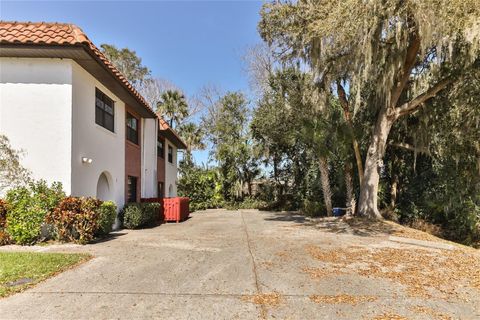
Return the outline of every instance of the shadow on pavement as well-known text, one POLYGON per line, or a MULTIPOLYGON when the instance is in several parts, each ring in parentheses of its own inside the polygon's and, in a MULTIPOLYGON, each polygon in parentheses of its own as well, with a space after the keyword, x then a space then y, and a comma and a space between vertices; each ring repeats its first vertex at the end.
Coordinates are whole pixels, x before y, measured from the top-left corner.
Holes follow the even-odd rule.
POLYGON ((95 244, 102 243, 117 239, 118 238, 122 236, 127 234, 127 232, 115 231, 108 234, 108 235, 103 238, 99 238, 94 240, 95 241, 88 242, 91 244, 95 244))
POLYGON ((307 220, 305 216, 300 214, 297 212, 270 212, 269 215, 273 215, 273 217, 268 217, 263 220, 270 221, 281 221, 288 222, 303 223, 301 224, 312 222, 308 220, 307 220))
POLYGON ((309 218, 297 212, 269 212, 269 216, 264 218, 265 221, 273 221, 294 222, 306 227, 313 227, 322 231, 337 234, 350 234, 365 237, 383 235, 387 234, 388 235, 396 233, 399 227, 383 221, 378 221, 355 217, 331 217, 309 218))

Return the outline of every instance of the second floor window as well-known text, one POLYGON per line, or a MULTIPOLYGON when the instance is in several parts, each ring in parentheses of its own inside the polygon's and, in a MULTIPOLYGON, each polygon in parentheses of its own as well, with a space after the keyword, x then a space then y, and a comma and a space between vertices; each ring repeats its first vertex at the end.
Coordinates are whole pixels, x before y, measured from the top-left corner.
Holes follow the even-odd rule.
POLYGON ((168 149, 168 162, 173 163, 173 146, 172 148, 169 144, 168 149))
POLYGON ((160 133, 159 132, 157 139, 157 156, 163 158, 164 158, 164 142, 162 141, 160 137, 160 133))
POLYGON ((127 139, 132 142, 136 144, 138 144, 138 119, 133 116, 129 113, 127 113, 126 121, 127 127, 127 139))
POLYGON ((96 88, 95 118, 95 122, 99 125, 113 132, 114 132, 114 103, 112 99, 111 99, 102 92, 96 88))

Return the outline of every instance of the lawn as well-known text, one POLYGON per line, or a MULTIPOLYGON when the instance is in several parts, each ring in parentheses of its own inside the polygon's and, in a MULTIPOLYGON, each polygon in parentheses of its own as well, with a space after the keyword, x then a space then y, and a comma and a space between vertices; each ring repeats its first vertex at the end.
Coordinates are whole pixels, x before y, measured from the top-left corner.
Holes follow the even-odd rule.
POLYGON ((63 271, 73 266, 77 265, 90 259, 90 255, 82 254, 46 253, 24 252, 0 252, 0 297, 4 297, 14 293, 19 292, 37 283, 63 271))

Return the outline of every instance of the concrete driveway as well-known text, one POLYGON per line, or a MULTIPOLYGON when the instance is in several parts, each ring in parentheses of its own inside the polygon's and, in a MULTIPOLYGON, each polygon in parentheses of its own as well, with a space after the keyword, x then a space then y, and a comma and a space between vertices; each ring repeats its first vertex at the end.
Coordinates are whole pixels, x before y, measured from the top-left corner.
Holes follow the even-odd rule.
MULTIPOLYGON (((54 245, 46 247, 31 247, 24 250, 71 252, 90 252, 95 256, 91 261, 48 280, 25 292, 0 300, 0 319, 107 319, 114 318, 129 319, 146 318, 169 319, 358 319, 480 319, 480 292, 478 288, 464 287, 453 295, 430 291, 429 297, 410 295, 404 282, 397 282, 381 277, 339 271, 338 267, 324 268, 331 258, 316 254, 316 250, 326 250, 330 256, 339 250, 351 247, 369 249, 381 248, 422 250, 441 255, 449 248, 436 247, 434 243, 396 241, 387 234, 371 234, 354 232, 333 219, 313 223, 296 214, 243 211, 210 210, 193 214, 188 221, 178 224, 167 224, 151 229, 115 232, 114 239, 86 246, 70 245, 54 245), (321 272, 331 272, 325 276, 321 272)), ((8 247, 1 250, 22 249, 17 247, 8 247)), ((478 259, 478 253, 472 251, 471 255, 478 259)))

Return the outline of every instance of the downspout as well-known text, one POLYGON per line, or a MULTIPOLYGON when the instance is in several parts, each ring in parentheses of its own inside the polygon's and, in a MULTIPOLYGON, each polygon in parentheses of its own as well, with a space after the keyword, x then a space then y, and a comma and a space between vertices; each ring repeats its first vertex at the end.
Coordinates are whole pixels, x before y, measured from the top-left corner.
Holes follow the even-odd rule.
POLYGON ((145 141, 146 119, 142 117, 141 119, 142 121, 141 126, 142 124, 142 151, 143 157, 142 161, 143 173, 143 178, 141 177, 140 176, 142 183, 141 197, 146 197, 145 193, 146 181, 147 174, 146 161, 146 154, 145 141))

